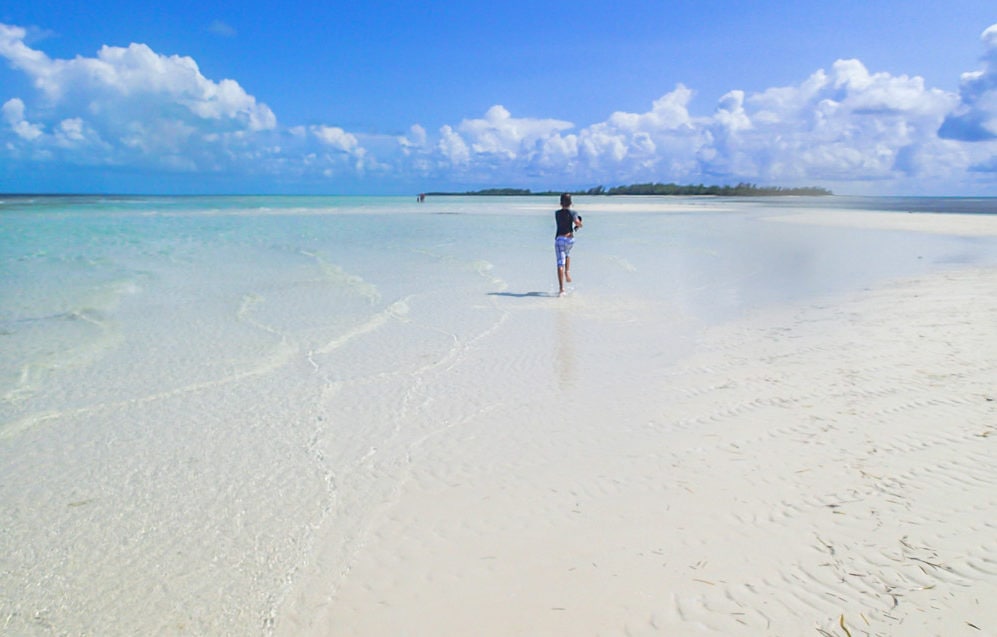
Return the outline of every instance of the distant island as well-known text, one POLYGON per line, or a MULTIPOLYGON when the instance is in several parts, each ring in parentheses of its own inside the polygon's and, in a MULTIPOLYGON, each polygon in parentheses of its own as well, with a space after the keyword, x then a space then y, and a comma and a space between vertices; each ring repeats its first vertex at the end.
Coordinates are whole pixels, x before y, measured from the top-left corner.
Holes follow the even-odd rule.
MULTIPOLYGON (((737 196, 741 197, 762 196, 826 196, 833 195, 832 191, 819 187, 799 187, 795 188, 773 187, 764 187, 748 183, 740 183, 735 186, 725 185, 688 185, 651 183, 614 187, 607 189, 602 185, 587 190, 567 191, 574 195, 604 196, 623 195, 707 196, 737 196)), ((435 196, 558 196, 563 191, 552 191, 534 192, 528 189, 504 188, 494 188, 460 193, 448 192, 431 192, 425 194, 435 196)))

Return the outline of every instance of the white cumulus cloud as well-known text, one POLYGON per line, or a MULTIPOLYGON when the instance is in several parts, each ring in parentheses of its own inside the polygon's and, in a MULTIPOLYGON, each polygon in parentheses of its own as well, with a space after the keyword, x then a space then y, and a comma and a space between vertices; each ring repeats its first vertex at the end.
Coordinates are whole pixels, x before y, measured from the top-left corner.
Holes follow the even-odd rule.
POLYGON ((339 127, 321 125, 312 127, 312 132, 322 143, 335 149, 350 153, 358 151, 359 143, 357 137, 347 132, 343 129, 339 127))
POLYGON ((514 118, 508 110, 500 105, 495 105, 486 112, 483 118, 463 120, 457 129, 467 145, 476 154, 501 156, 510 159, 515 159, 531 152, 538 141, 542 140, 561 131, 572 127, 571 123, 553 119, 514 118))
POLYGON ((4 120, 15 134, 22 139, 29 141, 41 136, 43 134, 42 129, 39 125, 28 122, 24 117, 25 107, 23 101, 18 98, 13 98, 4 103, 1 111, 4 120))
POLYGON ((980 37, 985 47, 982 70, 964 73, 961 78, 959 107, 945 120, 940 132, 943 137, 965 141, 974 142, 997 140, 997 23, 986 29, 980 37))
POLYGON ((590 183, 626 183, 636 181, 758 181, 783 184, 896 181, 936 171, 935 160, 946 163, 945 174, 968 167, 967 155, 954 144, 938 137, 938 128, 959 102, 956 95, 927 87, 922 78, 871 72, 858 60, 838 60, 827 70, 819 70, 795 86, 776 87, 750 95, 735 89, 722 96, 711 115, 697 116, 689 110, 695 92, 681 84, 652 103, 648 112, 614 112, 605 120, 577 130, 567 121, 517 119, 501 106, 492 107, 483 119, 464 120, 456 131, 446 126, 441 135, 441 150, 453 167, 464 169, 486 154, 494 173, 522 178, 532 168, 537 173, 590 183))
POLYGON ((869 72, 859 60, 838 60, 829 72, 817 71, 798 86, 774 88, 748 97, 741 117, 751 124, 732 131, 723 150, 728 161, 745 154, 755 158, 758 173, 747 177, 800 180, 835 179, 889 179, 903 172, 896 163, 899 153, 911 147, 923 146, 935 138, 937 129, 955 102, 955 97, 943 91, 926 87, 922 78, 869 72))
MULTIPOLYGON (((23 141, 32 143, 35 149, 79 147, 88 139, 91 154, 99 150, 106 155, 87 157, 82 163, 118 163, 133 161, 178 165, 176 155, 205 153, 208 146, 224 141, 239 141, 240 136, 275 129, 277 122, 273 112, 244 91, 235 80, 213 81, 203 76, 191 57, 159 54, 144 44, 131 44, 126 47, 102 46, 94 57, 78 56, 72 59, 53 59, 25 44, 25 29, 0 24, 0 54, 12 68, 25 73, 39 93, 32 104, 19 97, 8 100, 4 115, 23 141), (36 124, 27 124, 29 111, 42 121, 36 124), (20 124, 10 121, 17 114, 20 124), (47 128, 53 132, 47 135, 42 132, 47 128), (134 153, 147 155, 135 158, 134 153)), ((197 165, 191 157, 182 165, 197 165)))
MULTIPOLYGON (((191 57, 159 54, 145 45, 133 43, 126 47, 103 46, 93 58, 79 56, 70 60, 54 60, 23 43, 25 29, 0 25, 0 53, 14 68, 24 71, 53 105, 67 100, 72 104, 88 104, 89 108, 98 112, 115 111, 117 104, 123 101, 133 106, 142 106, 150 103, 179 105, 198 118, 209 120, 229 120, 237 127, 255 131, 274 128, 277 118, 266 105, 258 103, 233 80, 211 81, 200 73, 197 63, 191 57)), ((174 117, 183 117, 183 111, 179 110, 169 114, 174 117)))
POLYGON ((470 150, 467 144, 459 134, 448 125, 444 125, 441 129, 440 134, 440 139, 437 148, 444 158, 456 166, 462 166, 467 164, 470 160, 470 150))

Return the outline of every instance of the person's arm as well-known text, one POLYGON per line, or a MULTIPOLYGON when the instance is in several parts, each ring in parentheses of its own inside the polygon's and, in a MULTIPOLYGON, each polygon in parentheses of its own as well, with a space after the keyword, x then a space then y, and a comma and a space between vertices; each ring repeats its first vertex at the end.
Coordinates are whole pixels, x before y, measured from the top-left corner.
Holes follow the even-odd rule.
POLYGON ((574 228, 575 230, 579 229, 584 226, 583 225, 582 218, 579 214, 574 217, 574 228))

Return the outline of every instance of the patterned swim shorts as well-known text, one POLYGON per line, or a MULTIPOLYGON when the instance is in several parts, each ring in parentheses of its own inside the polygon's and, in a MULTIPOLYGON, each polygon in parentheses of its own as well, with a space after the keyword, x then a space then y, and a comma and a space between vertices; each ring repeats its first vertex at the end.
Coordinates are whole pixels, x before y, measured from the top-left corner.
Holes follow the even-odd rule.
POLYGON ((555 249, 558 267, 564 267, 566 259, 569 255, 574 242, 573 238, 565 236, 558 236, 555 240, 555 249))

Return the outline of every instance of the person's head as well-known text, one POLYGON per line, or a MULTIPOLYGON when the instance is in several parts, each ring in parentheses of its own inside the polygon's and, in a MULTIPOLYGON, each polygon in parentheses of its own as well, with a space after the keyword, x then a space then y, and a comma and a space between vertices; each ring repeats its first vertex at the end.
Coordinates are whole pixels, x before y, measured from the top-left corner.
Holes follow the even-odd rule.
POLYGON ((560 204, 562 208, 566 208, 570 207, 572 203, 572 199, 570 193, 565 193, 560 195, 560 204))

